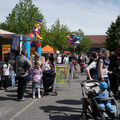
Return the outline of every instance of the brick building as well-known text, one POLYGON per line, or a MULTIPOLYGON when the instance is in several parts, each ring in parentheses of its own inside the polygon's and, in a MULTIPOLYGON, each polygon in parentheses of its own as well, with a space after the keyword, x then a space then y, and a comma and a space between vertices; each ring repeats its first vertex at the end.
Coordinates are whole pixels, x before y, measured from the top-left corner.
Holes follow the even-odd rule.
POLYGON ((88 38, 92 41, 92 45, 91 49, 98 50, 102 48, 105 48, 105 42, 107 35, 86 35, 84 36, 88 38))

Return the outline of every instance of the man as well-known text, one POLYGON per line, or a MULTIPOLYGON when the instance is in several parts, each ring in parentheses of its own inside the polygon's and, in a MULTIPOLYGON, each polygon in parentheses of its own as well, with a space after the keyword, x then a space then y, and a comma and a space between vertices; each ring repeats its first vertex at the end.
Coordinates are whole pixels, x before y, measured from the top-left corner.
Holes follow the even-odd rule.
POLYGON ((24 100, 24 92, 25 92, 28 79, 28 71, 31 66, 31 64, 29 60, 26 56, 27 56, 27 51, 24 50, 20 53, 22 54, 19 54, 16 58, 16 74, 18 81, 17 97, 18 99, 18 100, 22 101, 20 100, 24 100))
POLYGON ((57 64, 61 64, 62 60, 62 58, 60 54, 58 54, 57 60, 57 64))

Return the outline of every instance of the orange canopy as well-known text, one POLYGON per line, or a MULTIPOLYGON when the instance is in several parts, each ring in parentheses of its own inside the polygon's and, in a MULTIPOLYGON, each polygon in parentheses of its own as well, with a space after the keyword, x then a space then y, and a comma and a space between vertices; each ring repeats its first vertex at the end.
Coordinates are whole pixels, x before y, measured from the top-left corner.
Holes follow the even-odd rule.
POLYGON ((44 53, 54 53, 54 52, 53 48, 48 45, 47 45, 41 49, 41 52, 44 53))

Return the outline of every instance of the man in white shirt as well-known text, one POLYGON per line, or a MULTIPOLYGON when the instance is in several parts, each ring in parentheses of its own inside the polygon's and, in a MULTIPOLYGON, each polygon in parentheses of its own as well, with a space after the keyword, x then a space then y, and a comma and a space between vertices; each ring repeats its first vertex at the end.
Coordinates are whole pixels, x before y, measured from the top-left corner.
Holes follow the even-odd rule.
POLYGON ((60 54, 58 54, 57 60, 57 64, 61 64, 62 60, 62 58, 60 54))

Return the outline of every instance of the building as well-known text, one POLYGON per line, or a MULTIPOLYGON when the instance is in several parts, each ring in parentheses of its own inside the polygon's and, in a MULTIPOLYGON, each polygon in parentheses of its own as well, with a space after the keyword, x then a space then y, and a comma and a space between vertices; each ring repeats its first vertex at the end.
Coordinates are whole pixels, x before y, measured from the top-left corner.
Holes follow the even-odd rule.
POLYGON ((92 45, 91 49, 94 50, 98 50, 106 48, 105 47, 105 41, 107 37, 107 35, 86 35, 84 36, 88 38, 92 41, 92 45))

